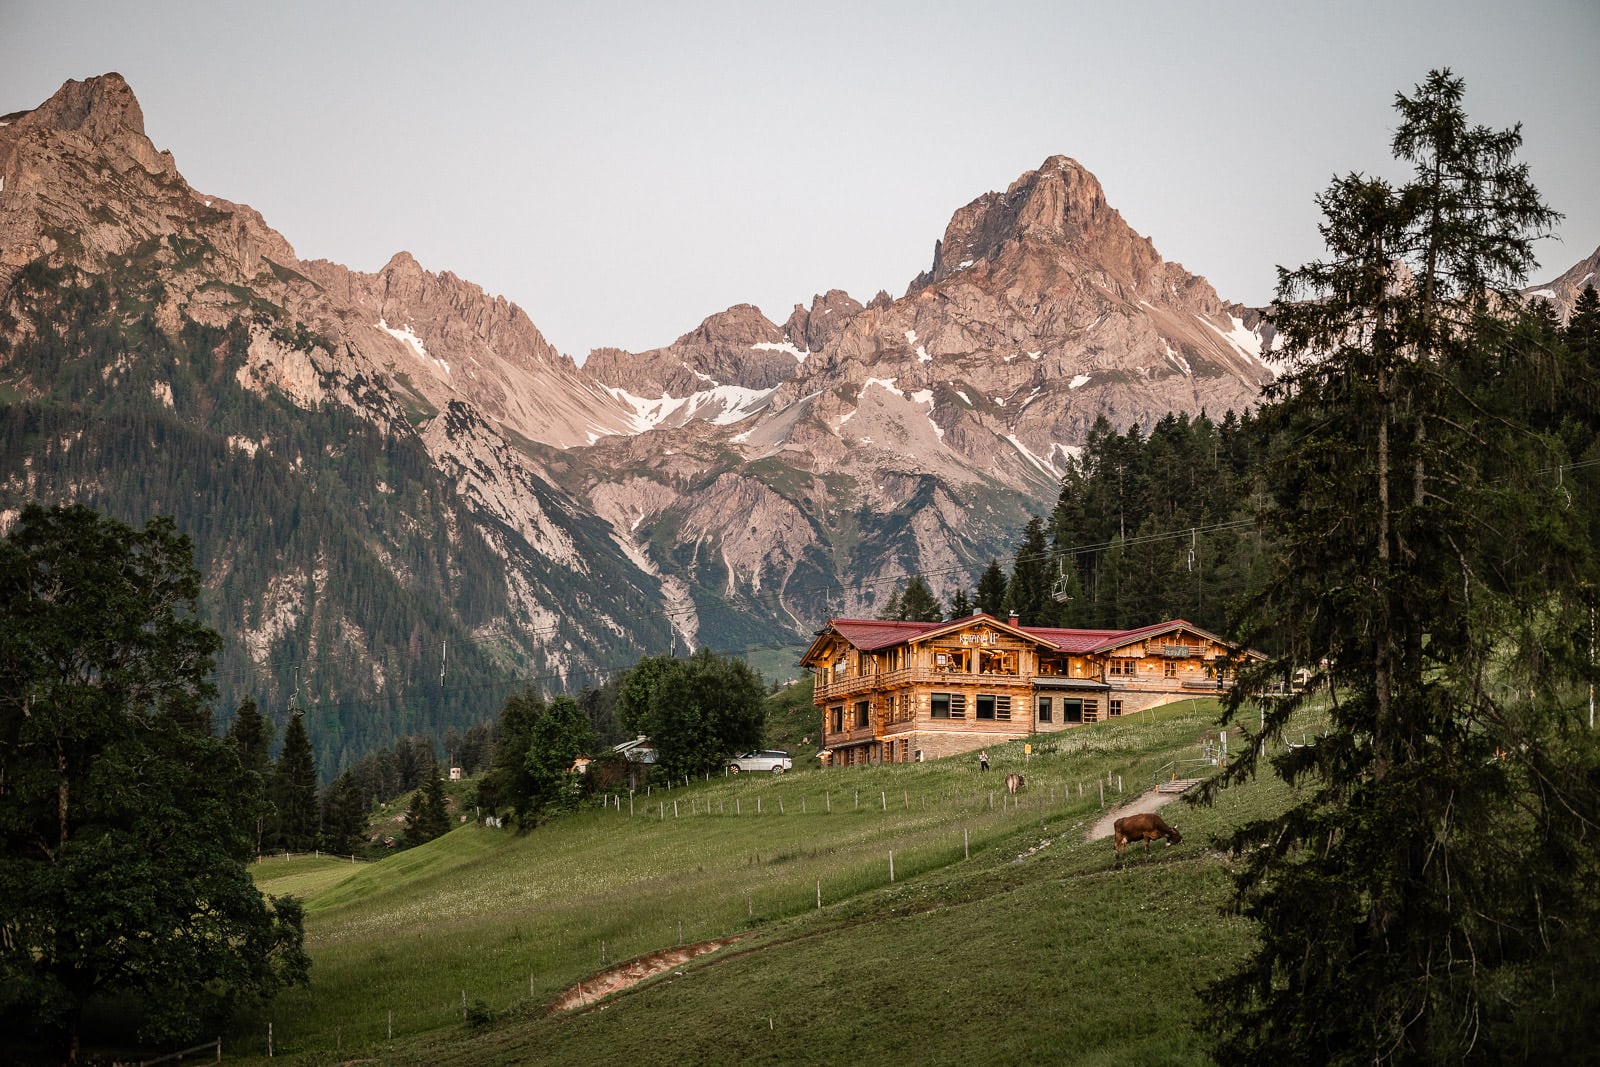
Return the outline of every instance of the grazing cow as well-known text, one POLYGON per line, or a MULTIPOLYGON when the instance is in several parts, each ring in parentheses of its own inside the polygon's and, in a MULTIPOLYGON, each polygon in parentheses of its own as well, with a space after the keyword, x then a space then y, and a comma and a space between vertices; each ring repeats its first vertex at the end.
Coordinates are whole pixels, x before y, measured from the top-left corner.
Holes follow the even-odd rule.
POLYGON ((1005 784, 1007 790, 1009 794, 1014 795, 1025 786, 1025 779, 1022 774, 1011 772, 1006 775, 1005 784))
POLYGON ((1142 813, 1117 819, 1114 824, 1114 835, 1115 851, 1119 857, 1123 856, 1129 841, 1142 839, 1147 853, 1150 841, 1165 837, 1168 848, 1174 844, 1181 844, 1182 838, 1179 832, 1154 813, 1142 813))

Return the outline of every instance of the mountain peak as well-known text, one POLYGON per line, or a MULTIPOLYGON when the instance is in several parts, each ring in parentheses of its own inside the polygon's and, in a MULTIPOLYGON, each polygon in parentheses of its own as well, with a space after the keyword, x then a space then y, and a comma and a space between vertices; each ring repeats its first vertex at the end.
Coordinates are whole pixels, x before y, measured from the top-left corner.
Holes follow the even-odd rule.
POLYGON ((112 72, 82 80, 69 80, 53 95, 30 114, 33 123, 63 132, 80 133, 97 142, 107 140, 120 133, 129 132, 144 138, 145 130, 142 110, 130 86, 119 73, 112 72))
POLYGON ((1037 254, 1107 269, 1131 279, 1161 264, 1150 242, 1134 233, 1117 211, 1109 206, 1099 180, 1076 160, 1059 154, 1048 157, 1037 169, 1024 172, 1003 192, 986 193, 955 212, 941 241, 936 242, 932 267, 913 281, 908 292, 915 292, 980 265, 995 266, 1037 254))

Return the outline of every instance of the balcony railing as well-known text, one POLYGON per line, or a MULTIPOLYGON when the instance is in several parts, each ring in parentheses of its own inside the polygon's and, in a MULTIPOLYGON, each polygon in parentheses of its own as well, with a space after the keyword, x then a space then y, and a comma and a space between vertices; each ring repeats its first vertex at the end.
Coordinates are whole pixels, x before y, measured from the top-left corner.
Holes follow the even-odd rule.
POLYGON ((1013 673, 1007 674, 949 670, 944 668, 921 666, 869 674, 860 674, 836 679, 826 685, 818 685, 816 691, 818 700, 834 700, 858 693, 915 684, 934 685, 1014 684, 1031 685, 1032 677, 1013 673))

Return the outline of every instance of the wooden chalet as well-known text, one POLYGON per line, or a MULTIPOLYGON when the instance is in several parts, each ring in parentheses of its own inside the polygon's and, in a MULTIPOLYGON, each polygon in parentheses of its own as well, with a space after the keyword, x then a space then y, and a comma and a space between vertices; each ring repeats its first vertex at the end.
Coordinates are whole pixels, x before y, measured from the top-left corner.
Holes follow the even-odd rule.
POLYGON ((816 704, 821 713, 824 760, 834 765, 922 761, 1033 735, 1058 732, 1195 696, 1214 695, 1230 684, 1229 673, 1237 659, 1259 657, 1185 621, 1175 620, 1131 630, 1096 630, 1030 627, 980 614, 941 623, 836 618, 817 635, 800 662, 814 674, 816 704))

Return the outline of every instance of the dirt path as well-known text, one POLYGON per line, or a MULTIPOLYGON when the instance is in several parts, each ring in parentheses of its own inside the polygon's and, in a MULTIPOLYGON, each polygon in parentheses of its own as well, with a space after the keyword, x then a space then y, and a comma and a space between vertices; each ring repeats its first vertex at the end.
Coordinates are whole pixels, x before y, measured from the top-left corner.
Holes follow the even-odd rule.
POLYGON ((596 974, 562 993, 553 1004, 555 1010, 562 1011, 585 1006, 679 965, 697 956, 713 951, 740 940, 737 936, 659 951, 633 959, 596 974))
POLYGON ((1084 841, 1093 841, 1112 837, 1114 822, 1119 818, 1133 814, 1153 812, 1177 798, 1181 794, 1159 792, 1155 789, 1151 789, 1123 806, 1111 810, 1098 819, 1086 833, 1084 841))

